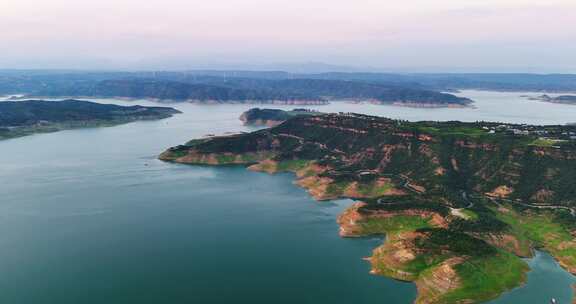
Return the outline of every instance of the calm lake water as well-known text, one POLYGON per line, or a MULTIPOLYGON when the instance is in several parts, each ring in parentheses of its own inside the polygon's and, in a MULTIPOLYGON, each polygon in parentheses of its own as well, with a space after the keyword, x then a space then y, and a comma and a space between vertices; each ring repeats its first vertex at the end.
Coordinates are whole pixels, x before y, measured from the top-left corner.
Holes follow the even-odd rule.
MULTIPOLYGON (((340 239, 335 217, 352 202, 346 200, 324 203, 316 203, 301 189, 292 184, 293 176, 286 174, 271 176, 237 167, 212 168, 169 164, 158 161, 154 158, 166 148, 203 135, 252 130, 242 125, 237 116, 251 106, 238 105, 208 106, 174 105, 185 113, 163 121, 138 122, 116 127, 65 131, 0 141, 0 304, 89 303, 412 303, 416 293, 414 285, 367 274, 370 266, 361 259, 382 242, 379 238, 358 239, 340 239)), ((338 103, 313 108, 328 112, 356 112, 414 120, 489 120, 534 123, 563 123, 576 121, 576 107, 526 101, 518 96, 523 93, 501 93, 468 91, 461 94, 477 99, 476 109, 413 109, 397 107, 338 103)), ((530 263, 533 270, 529 275, 528 285, 508 293, 493 303, 547 303, 553 296, 561 303, 571 303, 573 277, 562 270, 549 255, 539 254, 530 263)), ((130 104, 135 102, 99 100, 103 102, 130 104)), ((158 105, 139 100, 138 104, 158 105)))

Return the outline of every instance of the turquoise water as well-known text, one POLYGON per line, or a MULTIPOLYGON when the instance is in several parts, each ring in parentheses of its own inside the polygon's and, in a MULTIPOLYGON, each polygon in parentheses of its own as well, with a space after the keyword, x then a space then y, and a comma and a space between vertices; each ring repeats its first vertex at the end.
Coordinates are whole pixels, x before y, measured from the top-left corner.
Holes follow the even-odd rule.
MULTIPOLYGON (((75 130, 0 141, 0 304, 73 303, 411 303, 416 295, 415 285, 369 275, 369 265, 362 259, 383 241, 377 238, 359 239, 340 239, 335 217, 352 202, 346 200, 324 203, 316 203, 301 189, 292 184, 293 176, 286 174, 272 176, 235 167, 213 168, 162 163, 154 158, 166 148, 209 133, 219 134, 251 130, 241 125, 238 115, 250 106, 209 106, 177 105, 185 113, 164 121, 140 122, 109 128, 75 130)), ((495 303, 547 303, 552 296, 561 303, 569 303, 574 278, 560 269, 548 255, 540 254, 533 261, 528 285, 505 295, 495 303)), ((328 111, 347 111, 349 107, 380 115, 392 114, 412 117, 425 115, 442 119, 447 115, 461 116, 468 112, 454 112, 386 107, 377 108, 346 104, 327 106, 328 111)))

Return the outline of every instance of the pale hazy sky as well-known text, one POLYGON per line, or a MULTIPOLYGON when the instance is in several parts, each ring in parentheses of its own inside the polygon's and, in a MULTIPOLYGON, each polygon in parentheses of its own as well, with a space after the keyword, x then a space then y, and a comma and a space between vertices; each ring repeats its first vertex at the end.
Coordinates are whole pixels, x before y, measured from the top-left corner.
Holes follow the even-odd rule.
POLYGON ((160 68, 187 68, 232 65, 262 65, 274 63, 319 62, 351 66, 418 69, 441 68, 474 68, 517 71, 576 72, 576 0, 204 0, 0 0, 0 68, 160 68))

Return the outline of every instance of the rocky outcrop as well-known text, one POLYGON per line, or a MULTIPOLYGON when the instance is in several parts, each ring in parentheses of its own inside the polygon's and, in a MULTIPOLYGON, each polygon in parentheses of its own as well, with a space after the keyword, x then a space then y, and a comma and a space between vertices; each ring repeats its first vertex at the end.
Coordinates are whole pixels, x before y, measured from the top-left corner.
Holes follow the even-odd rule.
POLYGON ((337 221, 340 228, 339 232, 340 236, 345 237, 358 237, 363 236, 361 227, 357 223, 365 218, 363 215, 358 212, 358 209, 367 205, 363 202, 356 202, 342 213, 338 217, 337 221))
POLYGON ((436 265, 429 268, 423 271, 413 270, 408 266, 413 262, 427 253, 419 250, 415 245, 414 241, 424 235, 412 232, 405 232, 389 236, 384 244, 374 250, 372 256, 369 260, 372 266, 371 274, 374 274, 387 276, 398 280, 414 282, 417 287, 418 294, 415 304, 422 304, 443 303, 443 297, 452 291, 456 290, 461 287, 462 281, 454 267, 464 261, 465 257, 455 257, 449 258, 436 265))
POLYGON ((319 201, 331 200, 339 198, 340 193, 332 192, 330 194, 329 189, 330 185, 334 182, 332 179, 325 177, 321 177, 314 175, 316 176, 310 176, 297 180, 296 184, 306 189, 310 195, 319 201))
POLYGON ((487 196, 495 198, 505 198, 510 197, 508 196, 514 192, 513 188, 505 185, 503 185, 494 189, 493 191, 486 193, 487 196))
MULTIPOLYGON (((574 275, 576 275, 576 260, 574 256, 566 255, 561 255, 555 254, 554 256, 557 261, 558 261, 559 265, 567 271, 574 275)), ((576 250, 576 242, 572 241, 569 245, 572 250, 576 250)))
POLYGON ((385 243, 373 250, 372 256, 368 259, 371 265, 371 274, 386 276, 397 280, 411 282, 417 280, 419 276, 418 272, 406 268, 406 265, 415 260, 419 254, 414 245, 414 240, 423 235, 413 232, 405 232, 401 233, 387 234, 387 239, 385 243))

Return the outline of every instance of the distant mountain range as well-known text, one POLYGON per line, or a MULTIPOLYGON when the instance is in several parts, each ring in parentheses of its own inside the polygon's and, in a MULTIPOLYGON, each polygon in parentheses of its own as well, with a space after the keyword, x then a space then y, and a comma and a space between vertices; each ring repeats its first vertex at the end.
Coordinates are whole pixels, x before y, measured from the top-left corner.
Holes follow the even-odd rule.
POLYGON ((117 97, 141 99, 146 98, 168 101, 183 101, 227 103, 233 102, 250 103, 322 104, 332 100, 372 101, 377 103, 404 104, 419 106, 462 106, 472 103, 468 99, 415 86, 344 80, 316 79, 280 79, 276 80, 247 78, 234 78, 224 81, 219 78, 209 76, 177 79, 153 79, 135 78, 123 79, 74 81, 68 84, 58 82, 46 83, 36 88, 27 89, 29 96, 52 97, 117 97))
POLYGON ((294 104, 323 103, 332 100, 372 101, 378 103, 390 103, 426 106, 462 106, 468 104, 472 101, 445 92, 450 92, 462 89, 476 89, 506 91, 576 92, 576 75, 553 74, 549 75, 527 74, 402 74, 346 72, 333 72, 314 74, 302 74, 277 71, 215 71, 205 70, 182 72, 84 72, 62 71, 0 71, 0 94, 23 94, 27 96, 74 97, 110 97, 143 98, 178 101, 265 103, 290 103, 294 104))

